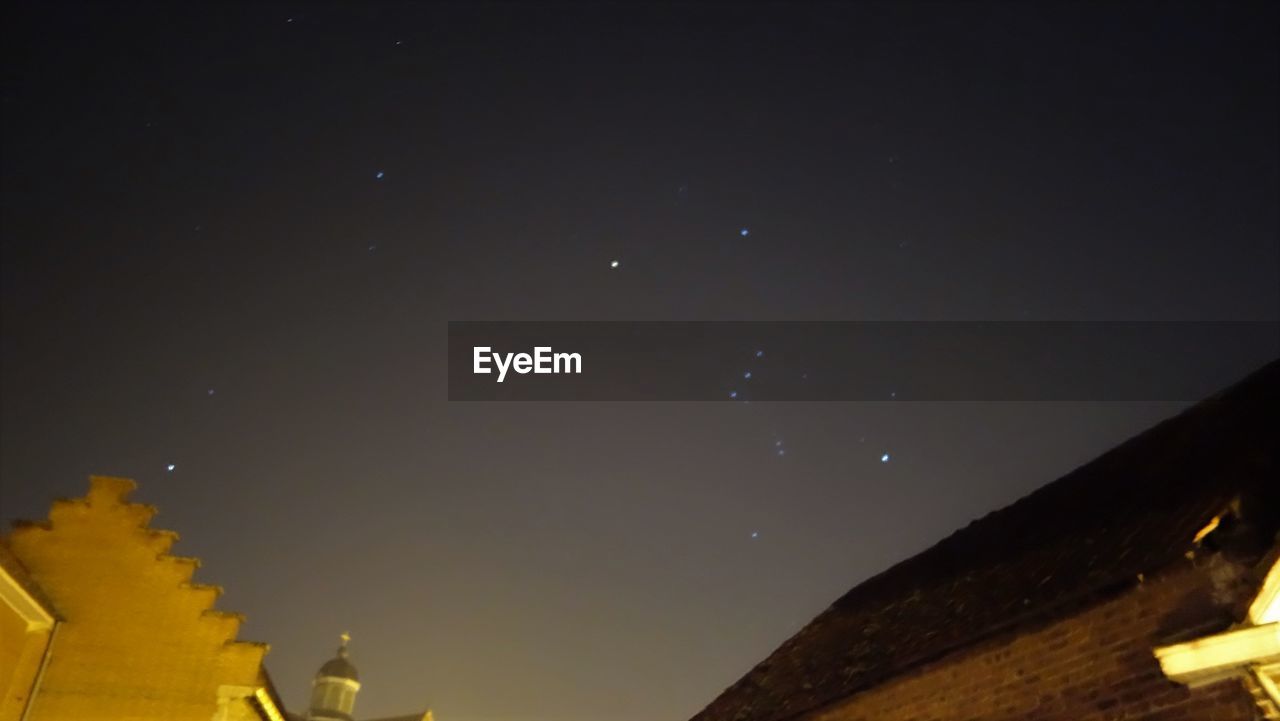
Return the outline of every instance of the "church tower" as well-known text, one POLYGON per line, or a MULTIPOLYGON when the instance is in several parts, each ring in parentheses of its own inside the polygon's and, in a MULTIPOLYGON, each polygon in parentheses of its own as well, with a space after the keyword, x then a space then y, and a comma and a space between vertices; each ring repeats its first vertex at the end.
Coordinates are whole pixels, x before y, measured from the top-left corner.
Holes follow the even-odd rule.
POLYGON ((341 644, 335 657, 327 661, 319 670, 314 678, 309 710, 306 718, 310 721, 353 721, 353 713, 356 695, 360 688, 357 670, 349 659, 347 646, 351 636, 344 632, 341 636, 341 644))

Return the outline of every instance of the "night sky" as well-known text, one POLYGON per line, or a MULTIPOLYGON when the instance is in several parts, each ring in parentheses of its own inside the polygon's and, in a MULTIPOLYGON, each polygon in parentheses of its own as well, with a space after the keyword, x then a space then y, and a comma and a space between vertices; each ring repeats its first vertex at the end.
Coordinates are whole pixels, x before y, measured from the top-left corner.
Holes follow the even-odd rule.
POLYGON ((24 3, 4 12, 0 518, 43 518, 53 497, 83 495, 90 472, 137 478, 136 500, 160 506, 154 525, 182 533, 175 552, 204 559, 198 579, 227 588, 219 606, 248 614, 241 637, 271 642, 267 666, 291 710, 303 711, 311 676, 347 630, 363 682, 356 713, 369 718, 433 706, 439 721, 677 721, 693 714, 850 586, 1056 477, 1183 406, 1177 403, 447 403, 444 335, 448 320, 1277 320, 1280 308, 1277 6, 1268 4, 787 4, 143 5, 24 3))

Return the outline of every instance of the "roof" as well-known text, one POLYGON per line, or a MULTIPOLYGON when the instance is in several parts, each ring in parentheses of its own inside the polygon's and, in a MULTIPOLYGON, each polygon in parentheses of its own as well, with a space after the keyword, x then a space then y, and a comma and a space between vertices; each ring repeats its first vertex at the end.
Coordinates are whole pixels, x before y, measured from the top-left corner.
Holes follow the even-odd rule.
POLYGON ((1235 532, 1259 539, 1259 555, 1275 540, 1280 505, 1280 449, 1280 360, 1272 362, 1236 385, 1145 432, 1009 506, 977 520, 923 552, 854 587, 694 717, 694 721, 782 721, 848 697, 918 665, 1025 622, 1065 616, 1084 599, 1118 591, 1184 558, 1198 531, 1231 506, 1241 509, 1235 532))
POLYGON ((4 538, 0 536, 0 567, 35 604, 42 611, 55 619, 61 619, 51 601, 31 577, 30 572, 12 552, 8 547, 4 538))
POLYGON ((358 681, 359 679, 358 673, 355 667, 349 660, 345 647, 339 649, 337 655, 333 658, 324 663, 317 673, 317 677, 335 677, 358 681))

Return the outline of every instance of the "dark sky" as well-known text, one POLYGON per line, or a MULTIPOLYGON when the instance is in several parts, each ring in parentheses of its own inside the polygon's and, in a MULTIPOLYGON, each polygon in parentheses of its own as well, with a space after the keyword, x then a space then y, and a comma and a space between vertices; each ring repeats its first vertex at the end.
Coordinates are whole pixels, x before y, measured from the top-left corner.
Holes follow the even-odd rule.
POLYGON ((347 629, 364 682, 359 715, 402 714, 431 703, 440 721, 675 721, 691 715, 848 587, 1081 463, 1181 406, 1171 403, 446 403, 445 325, 448 320, 817 320, 1268 319, 1280 317, 1277 4, 629 4, 71 5, 42 2, 7 8, 3 25, 3 347, 0 518, 43 517, 52 497, 81 495, 89 472, 136 477, 140 500, 161 507, 155 525, 180 531, 178 552, 204 559, 200 579, 227 587, 221 606, 248 614, 243 636, 272 643, 268 666, 292 710, 302 710, 313 672, 347 629))

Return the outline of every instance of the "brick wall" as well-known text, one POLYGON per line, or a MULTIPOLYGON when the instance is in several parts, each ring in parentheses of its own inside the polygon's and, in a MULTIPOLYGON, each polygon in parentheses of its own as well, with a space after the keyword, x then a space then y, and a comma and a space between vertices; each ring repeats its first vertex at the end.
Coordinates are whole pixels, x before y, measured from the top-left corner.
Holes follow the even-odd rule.
MULTIPOLYGON (((62 619, 52 645, 48 665, 33 700, 27 721, 210 721, 218 711, 219 695, 227 686, 252 689, 264 684, 261 667, 265 646, 235 641, 241 618, 212 608, 220 589, 191 582, 197 561, 168 554, 177 534, 149 529, 147 525, 155 509, 125 500, 135 485, 124 479, 94 477, 87 498, 55 502, 48 523, 19 527, 4 540, 62 619)), ((249 704, 239 700, 229 717, 253 718, 249 704)))
POLYGON ((1150 649, 1180 636, 1194 635, 1232 611, 1231 571, 1224 561, 1185 562, 1156 578, 1149 578, 1114 597, 1085 607, 1068 618, 1007 633, 918 668, 806 717, 806 721, 1109 721, 1140 719, 1147 721, 1250 721, 1261 717, 1247 689, 1236 679, 1190 690, 1165 678, 1150 649))
MULTIPOLYGON (((27 620, 8 604, 0 600, 0 721, 18 721, 21 717, 49 641, 50 630, 44 628, 28 629, 27 620)), ((10 577, 0 574, 0 583, 7 583, 10 577)))

